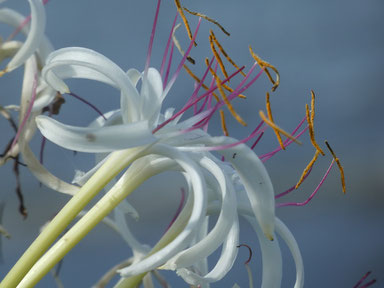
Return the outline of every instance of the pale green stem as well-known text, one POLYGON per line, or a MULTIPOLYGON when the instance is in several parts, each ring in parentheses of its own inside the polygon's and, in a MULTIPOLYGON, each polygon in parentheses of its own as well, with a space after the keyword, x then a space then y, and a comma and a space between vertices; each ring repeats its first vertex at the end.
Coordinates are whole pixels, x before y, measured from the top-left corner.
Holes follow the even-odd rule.
POLYGON ((114 152, 99 169, 63 208, 31 245, 22 256, 3 280, 0 284, 0 288, 5 288, 16 287, 32 267, 62 232, 85 206, 90 202, 105 185, 140 155, 144 148, 134 148, 126 150, 114 152))
MULTIPOLYGON (((146 171, 139 171, 130 168, 127 171, 113 187, 90 209, 88 213, 81 218, 78 222, 41 257, 23 279, 18 286, 18 288, 33 287, 79 242, 105 217, 123 200, 140 185, 152 175, 146 171)), ((153 172, 150 168, 148 172, 153 172)))

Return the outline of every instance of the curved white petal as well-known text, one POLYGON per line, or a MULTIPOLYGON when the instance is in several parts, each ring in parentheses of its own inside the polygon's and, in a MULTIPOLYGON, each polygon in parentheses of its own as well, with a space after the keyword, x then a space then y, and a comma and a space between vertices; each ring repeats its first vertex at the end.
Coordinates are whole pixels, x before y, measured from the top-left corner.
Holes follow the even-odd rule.
POLYGON ((142 85, 141 94, 140 92, 141 100, 141 120, 149 120, 152 125, 156 124, 159 117, 161 106, 161 97, 163 90, 162 79, 160 73, 154 68, 149 68, 148 71, 147 77, 145 81, 142 85))
POLYGON ((226 160, 232 164, 240 177, 245 188, 254 213, 266 237, 272 240, 273 238, 275 218, 275 202, 273 186, 268 174, 262 162, 250 148, 243 143, 232 148, 219 151, 226 159, 226 160))
POLYGON ((219 185, 218 190, 220 191, 222 204, 218 220, 215 226, 204 239, 191 247, 179 253, 167 262, 163 267, 165 269, 170 269, 174 270, 180 268, 191 266, 195 263, 207 257, 215 251, 223 242, 226 238, 232 226, 234 221, 236 221, 236 200, 233 190, 227 188, 227 182, 224 174, 217 164, 207 157, 203 157, 200 161, 200 165, 214 175, 219 185))
POLYGON ((286 243, 293 257, 296 267, 296 280, 294 288, 300 288, 304 287, 304 267, 302 257, 297 243, 294 237, 290 231, 286 226, 280 219, 276 218, 276 231, 282 238, 286 243))
MULTIPOLYGON (((179 221, 177 220, 161 239, 166 239, 171 238, 163 241, 170 241, 166 246, 158 251, 139 262, 128 267, 118 271, 123 277, 127 277, 140 274, 154 269, 161 265, 176 254, 187 245, 189 241, 193 238, 197 228, 201 225, 205 215, 206 209, 206 202, 205 183, 199 167, 192 161, 186 157, 185 153, 181 153, 172 147, 165 146, 160 144, 157 144, 150 148, 149 153, 156 154, 171 158, 177 162, 187 174, 192 184, 193 200, 193 207, 189 218, 183 230, 171 241, 172 237, 172 233, 174 235, 173 226, 179 221)), ((186 206, 183 210, 187 208, 186 206)), ((179 219, 181 215, 177 218, 179 219)))
POLYGON ((46 65, 42 72, 43 77, 48 84, 61 93, 68 93, 70 90, 63 80, 67 78, 81 78, 99 81, 112 86, 120 90, 122 94, 121 101, 121 109, 125 122, 133 122, 139 120, 139 94, 126 73, 117 65, 105 56, 90 49, 78 47, 71 47, 57 50, 50 54, 46 62, 46 65))
POLYGON ((236 221, 233 222, 231 229, 228 234, 224 242, 221 255, 217 263, 213 269, 209 273, 204 276, 201 276, 195 273, 188 269, 184 268, 179 269, 176 271, 178 275, 182 277, 186 282, 192 285, 200 285, 217 281, 221 280, 229 271, 232 267, 234 263, 237 256, 238 250, 237 246, 239 245, 239 225, 238 220, 236 215, 236 221))
POLYGON ((13 70, 23 64, 39 47, 44 35, 45 25, 46 19, 44 6, 41 0, 28 0, 31 10, 31 20, 30 29, 27 38, 22 46, 8 64, 6 69, 9 71, 13 70))
POLYGON ((93 153, 104 152, 111 152, 115 150, 119 150, 149 144, 155 142, 156 138, 152 135, 151 131, 148 127, 147 121, 136 122, 130 124, 110 126, 100 128, 78 127, 65 125, 46 116, 37 116, 36 121, 37 125, 43 135, 52 142, 67 149, 83 152, 89 152, 93 153))
POLYGON ((262 267, 263 265, 262 274, 262 284, 261 288, 281 288, 282 272, 282 257, 280 247, 277 239, 275 236, 273 241, 270 241, 264 237, 262 230, 255 218, 250 216, 244 215, 244 218, 251 224, 253 228, 256 232, 258 236, 259 241, 262 255, 262 267))

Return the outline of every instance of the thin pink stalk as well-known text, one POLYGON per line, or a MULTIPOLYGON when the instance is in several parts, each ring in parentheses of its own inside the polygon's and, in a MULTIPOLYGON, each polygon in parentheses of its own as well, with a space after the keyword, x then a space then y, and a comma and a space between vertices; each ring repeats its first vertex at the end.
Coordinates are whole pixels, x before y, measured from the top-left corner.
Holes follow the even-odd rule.
POLYGON ((35 101, 36 97, 37 87, 37 81, 38 83, 37 76, 37 71, 34 75, 34 78, 32 88, 32 94, 28 107, 21 124, 12 143, 10 150, 11 151, 16 144, 20 136, 21 132, 24 128, 31 114, 33 105, 35 101))
POLYGON ((288 206, 303 206, 310 202, 310 201, 316 194, 324 182, 328 175, 335 162, 334 159, 333 159, 330 165, 322 179, 314 191, 309 197, 306 201, 302 202, 296 202, 280 203, 276 204, 277 209, 278 208, 288 206))
POLYGON ((163 74, 167 57, 169 48, 170 46, 171 41, 174 28, 177 20, 178 14, 177 12, 173 22, 170 34, 168 39, 167 42, 164 53, 161 65, 160 72, 161 78, 163 75, 163 74))
POLYGON ((371 271, 368 271, 358 282, 353 288, 365 288, 370 286, 376 282, 376 279, 374 279, 360 287, 359 287, 362 283, 371 273, 371 271))
MULTIPOLYGON (((197 112, 196 114, 198 114, 202 112, 204 110, 205 106, 208 102, 208 101, 212 95, 213 94, 210 94, 205 97, 204 102, 203 102, 201 107, 200 108, 197 112)), ((204 74, 202 79, 201 80, 202 83, 204 83, 204 82, 209 70, 212 65, 215 58, 213 56, 212 59, 204 74)), ((218 65, 218 63, 216 63, 214 70, 215 74, 216 73, 218 65)), ((214 81, 214 77, 213 76, 211 82, 210 86, 212 87, 214 81)), ((197 95, 197 92, 196 93, 197 95)))
POLYGON ((163 97, 165 97, 168 93, 175 82, 191 50, 196 38, 201 22, 201 17, 199 17, 199 20, 195 31, 191 41, 190 42, 189 46, 178 66, 174 74, 169 82, 165 88, 163 92, 163 97))
MULTIPOLYGON (((281 146, 279 146, 274 150, 272 151, 267 153, 260 156, 260 159, 264 162, 266 162, 268 160, 278 152, 282 150, 281 146)), ((306 121, 306 117, 304 117, 300 122, 296 128, 292 131, 291 135, 293 135, 294 136, 298 130, 304 123, 306 121)), ((286 139, 283 143, 285 147, 286 147, 292 144, 293 142, 294 141, 290 139, 286 139)), ((302 134, 309 128, 307 127, 296 136, 296 139, 302 136, 302 134)))
POLYGON ((150 61, 152 50, 154 39, 157 23, 159 12, 160 8, 161 0, 158 0, 157 5, 154 21, 152 28, 147 55, 145 66, 143 79, 143 83, 147 82, 146 81, 148 71, 150 63, 150 61))
POLYGON ((251 147, 252 151, 261 139, 264 134, 266 127, 264 127, 260 134, 251 147))
MULTIPOLYGON (((290 193, 295 190, 296 186, 296 183, 295 185, 291 187, 287 190, 276 195, 275 194, 275 199, 281 198, 282 197, 290 193)), ((312 166, 308 171, 303 178, 303 181, 308 177, 312 170, 312 166)))
MULTIPOLYGON (((25 26, 29 23, 31 19, 31 15, 28 15, 23 21, 14 31, 7 39, 6 41, 9 41, 13 39, 25 26)), ((43 5, 44 5, 50 0, 43 0, 43 5)))
POLYGON ((169 75, 172 62, 173 56, 174 47, 174 43, 172 41, 171 48, 171 49, 170 53, 167 67, 166 74, 163 81, 163 87, 165 87, 168 81, 168 79, 169 75))

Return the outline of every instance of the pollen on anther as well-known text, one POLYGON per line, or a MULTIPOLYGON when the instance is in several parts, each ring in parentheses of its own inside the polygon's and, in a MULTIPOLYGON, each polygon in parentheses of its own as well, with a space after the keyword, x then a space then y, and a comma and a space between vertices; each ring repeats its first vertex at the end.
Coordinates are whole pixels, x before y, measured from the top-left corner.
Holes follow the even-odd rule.
MULTIPOLYGON (((189 23, 183 11, 182 7, 180 3, 180 0, 174 0, 175 4, 180 15, 183 21, 185 28, 186 28, 189 39, 192 40, 193 37, 192 34, 189 24, 189 23)), ((195 41, 194 44, 195 47, 197 45, 195 41)))
POLYGON ((311 113, 310 113, 308 104, 306 104, 306 116, 308 124, 310 139, 312 144, 315 148, 318 151, 324 156, 325 154, 318 144, 315 139, 314 132, 314 119, 315 113, 314 106, 314 93, 311 93, 312 97, 311 104, 311 113))
POLYGON ((251 55, 254 59, 261 67, 265 69, 265 72, 270 81, 273 85, 271 89, 274 92, 279 85, 280 83, 280 76, 278 71, 274 66, 267 62, 261 59, 258 55, 254 53, 251 47, 252 46, 249 46, 249 50, 251 55), (269 71, 268 68, 272 69, 275 72, 276 76, 276 80, 274 80, 269 71))
POLYGON ((317 149, 314 156, 306 167, 303 171, 300 178, 295 187, 295 189, 299 189, 298 188, 302 183, 310 169, 312 168, 320 153, 317 149))
POLYGON ((338 166, 340 173, 342 185, 342 190, 344 194, 346 193, 345 178, 344 174, 344 170, 339 160, 339 159, 334 152, 327 141, 325 141, 325 143, 327 147, 332 155, 335 161, 338 166))
POLYGON ((297 144, 301 145, 302 143, 293 136, 278 126, 274 123, 269 120, 266 116, 262 110, 260 110, 259 113, 260 116, 263 121, 268 125, 275 130, 280 131, 278 132, 282 134, 293 141, 297 144))
POLYGON ((225 136, 229 136, 229 135, 226 125, 224 112, 225 111, 221 110, 218 112, 220 113, 221 123, 222 129, 225 136))
MULTIPOLYGON (((270 99, 268 91, 266 94, 266 105, 267 113, 269 120, 273 123, 274 123, 272 113, 270 103, 270 99)), ((285 148, 280 134, 278 130, 272 127, 275 133, 279 143, 282 149, 285 150, 285 148)))

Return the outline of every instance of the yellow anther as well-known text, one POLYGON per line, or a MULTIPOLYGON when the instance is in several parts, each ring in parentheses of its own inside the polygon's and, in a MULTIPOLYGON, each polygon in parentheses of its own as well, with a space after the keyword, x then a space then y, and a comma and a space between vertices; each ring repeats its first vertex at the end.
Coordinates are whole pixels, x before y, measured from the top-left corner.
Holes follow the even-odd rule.
MULTIPOLYGON (((227 60, 229 62, 237 69, 239 70, 240 68, 229 56, 223 48, 217 39, 215 35, 211 29, 210 31, 211 36, 212 34, 212 38, 218 48, 223 55, 227 60)), ((245 77, 247 75, 242 71, 239 72, 245 77)))
MULTIPOLYGON (((269 120, 273 123, 274 123, 272 113, 270 103, 269 94, 267 91, 266 96, 266 105, 267 113, 269 120)), ((279 143, 282 149, 285 150, 285 148, 280 134, 278 130, 272 127, 275 133, 279 143)))
POLYGON ((209 40, 211 49, 222 71, 225 78, 228 78, 228 74, 227 73, 224 65, 221 58, 214 45, 213 39, 212 35, 209 35, 209 40))
MULTIPOLYGON (((309 110, 309 107, 307 103, 306 105, 306 116, 308 124, 310 139, 312 144, 315 148, 318 151, 324 156, 325 154, 318 144, 315 139, 314 132, 313 121, 312 123, 310 114, 309 110)), ((314 111, 313 109, 312 111, 314 111)))
POLYGON ((280 80, 279 72, 278 71, 274 66, 267 62, 261 59, 258 55, 254 53, 250 45, 249 47, 250 53, 251 55, 254 59, 260 66, 260 67, 265 69, 264 71, 273 85, 271 89, 273 90, 271 91, 275 91, 278 86, 279 86, 280 80), (276 80, 274 80, 269 71, 268 68, 272 69, 275 72, 276 76, 276 80))
MULTIPOLYGON (((186 71, 195 81, 199 83, 201 82, 200 78, 199 78, 190 70, 188 66, 184 64, 183 67, 186 71)), ((224 84, 222 84, 223 88, 232 93, 234 90, 230 87, 224 84)), ((210 88, 206 85, 203 83, 202 82, 202 87, 206 90, 208 91, 210 88)), ((212 93, 216 100, 219 101, 219 98, 216 93, 212 93)), ((239 94, 238 97, 244 99, 246 99, 246 96, 242 94, 239 94)), ((206 62, 207 65, 209 65, 209 60, 208 63, 206 62)))
MULTIPOLYGON (((184 13, 180 3, 180 0, 174 0, 175 4, 177 8, 178 12, 182 19, 185 27, 186 28, 189 39, 192 40, 193 36, 187 19, 184 13)), ((194 43, 195 47, 197 45, 195 41, 194 43)))
POLYGON ((312 159, 306 167, 302 173, 300 178, 298 182, 295 187, 295 189, 298 189, 299 185, 300 186, 308 172, 313 166, 318 157, 320 153, 317 149, 314 156, 312 159))
POLYGON ((344 170, 340 162, 338 157, 337 157, 327 141, 325 141, 325 143, 327 147, 332 155, 339 168, 341 177, 342 186, 342 190, 345 195, 346 192, 345 179, 344 174, 344 170))
POLYGON ((274 123, 269 120, 266 116, 262 110, 260 110, 259 113, 260 116, 263 121, 272 128, 277 130, 282 134, 293 141, 297 144, 301 145, 302 143, 293 136, 278 126, 274 123))
MULTIPOLYGON (((237 114, 227 97, 223 89, 221 82, 221 80, 212 68, 210 68, 210 71, 214 78, 215 78, 218 89, 222 98, 228 109, 232 115, 238 122, 244 126, 247 126, 246 122, 237 114)), ((207 62, 207 59, 206 60, 207 62)))
POLYGON ((0 77, 1 77, 8 72, 6 67, 5 69, 0 71, 0 77))
POLYGON ((311 90, 311 121, 313 127, 314 125, 315 109, 315 95, 313 90, 311 90))
POLYGON ((230 33, 224 29, 225 28, 221 25, 215 20, 211 18, 206 15, 196 12, 194 12, 190 10, 185 7, 183 7, 185 11, 191 14, 202 18, 214 24, 219 27, 222 31, 222 32, 228 36, 230 36, 230 33))
POLYGON ((220 112, 221 124, 223 132, 225 136, 229 136, 229 135, 226 125, 224 111, 222 110, 218 111, 220 112))

